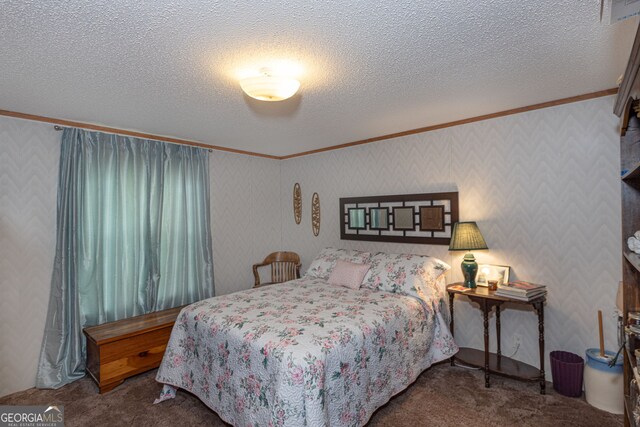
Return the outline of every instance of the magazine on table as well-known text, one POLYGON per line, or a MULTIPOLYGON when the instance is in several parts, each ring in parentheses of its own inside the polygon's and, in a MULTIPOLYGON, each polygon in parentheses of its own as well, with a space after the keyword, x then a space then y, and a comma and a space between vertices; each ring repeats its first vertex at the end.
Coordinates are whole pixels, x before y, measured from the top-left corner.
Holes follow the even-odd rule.
POLYGON ((498 291, 503 290, 511 293, 525 295, 534 293, 538 292, 542 292, 546 291, 546 287, 543 285, 534 284, 529 282, 519 281, 514 281, 507 284, 501 285, 498 286, 498 291))
POLYGON ((454 285, 449 287, 450 290, 456 290, 454 291, 464 292, 472 290, 473 289, 462 285, 454 285))
POLYGON ((533 294, 527 295, 520 295, 508 294, 500 293, 498 290, 495 295, 505 297, 516 300, 523 301, 531 301, 539 297, 546 295, 546 292, 541 292, 533 294))

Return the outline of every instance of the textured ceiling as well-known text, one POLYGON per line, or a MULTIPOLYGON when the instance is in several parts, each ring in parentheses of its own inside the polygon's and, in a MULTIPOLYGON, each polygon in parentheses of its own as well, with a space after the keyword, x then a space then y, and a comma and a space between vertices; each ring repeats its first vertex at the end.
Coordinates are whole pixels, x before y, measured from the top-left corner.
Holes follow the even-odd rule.
POLYGON ((599 22, 599 0, 559 2, 555 0, 381 1, 350 0, 319 2, 302 1, 150 1, 96 0, 88 1, 0 1, 0 109, 106 125, 273 155, 285 155, 615 87, 624 68, 638 21, 634 19, 612 26, 599 22), (248 69, 266 66, 292 68, 302 83, 299 95, 279 103, 260 103, 242 94, 236 79, 248 69))

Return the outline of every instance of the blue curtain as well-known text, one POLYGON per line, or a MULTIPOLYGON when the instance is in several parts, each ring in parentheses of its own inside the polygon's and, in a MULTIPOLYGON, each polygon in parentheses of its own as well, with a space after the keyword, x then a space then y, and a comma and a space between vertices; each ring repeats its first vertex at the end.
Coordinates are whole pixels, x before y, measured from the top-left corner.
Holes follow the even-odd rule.
POLYGON ((38 369, 37 388, 57 388, 85 375, 85 343, 81 328, 194 302, 214 296, 209 197, 208 151, 204 149, 69 128, 63 131, 58 185, 56 250, 47 320, 38 369))

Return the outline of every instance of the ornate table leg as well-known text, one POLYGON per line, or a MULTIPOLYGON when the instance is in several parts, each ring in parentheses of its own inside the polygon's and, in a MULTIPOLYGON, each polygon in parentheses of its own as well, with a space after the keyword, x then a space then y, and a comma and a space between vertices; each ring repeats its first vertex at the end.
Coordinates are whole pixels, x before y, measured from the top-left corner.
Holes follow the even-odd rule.
POLYGON ((497 351, 498 361, 500 361, 501 351, 501 334, 500 313, 500 304, 496 305, 496 333, 497 347, 497 351))
POLYGON ((489 358, 489 323, 488 319, 489 313, 489 307, 485 298, 483 301, 484 333, 484 342, 485 364, 485 387, 488 388, 490 387, 489 358))
MULTIPOLYGON (((453 338, 454 335, 454 300, 455 294, 453 293, 449 293, 449 299, 450 321, 450 331, 453 338)), ((450 357, 450 362, 451 366, 455 366, 455 356, 450 357)))
POLYGON ((544 363, 544 300, 533 304, 534 308, 537 312, 539 321, 538 323, 539 335, 539 345, 540 367, 540 394, 546 394, 546 385, 544 363))

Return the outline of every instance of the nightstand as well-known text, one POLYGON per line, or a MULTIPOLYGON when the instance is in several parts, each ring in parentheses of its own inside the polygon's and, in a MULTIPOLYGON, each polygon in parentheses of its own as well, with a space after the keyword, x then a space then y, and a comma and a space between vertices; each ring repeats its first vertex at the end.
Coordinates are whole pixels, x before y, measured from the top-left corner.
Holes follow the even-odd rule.
POLYGON ((455 359, 465 365, 483 369, 485 373, 485 387, 490 387, 490 375, 494 374, 518 380, 540 383, 540 394, 545 394, 546 385, 545 381, 544 360, 544 304, 546 300, 546 295, 542 295, 530 301, 522 301, 512 298, 495 295, 495 291, 491 291, 485 287, 479 287, 463 291, 452 289, 451 286, 464 285, 463 283, 455 283, 447 286, 450 306, 450 329, 453 336, 454 332, 454 299, 456 295, 463 295, 467 297, 473 302, 477 303, 483 314, 484 326, 484 351, 470 348, 460 348, 458 353, 450 359, 453 367, 455 359), (532 305, 538 316, 539 348, 540 368, 535 367, 502 355, 501 350, 500 312, 501 306, 505 303, 532 305), (494 306, 496 309, 496 327, 497 353, 489 353, 489 314, 494 306))

